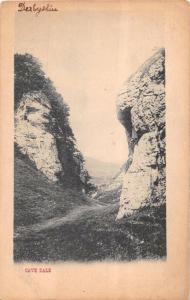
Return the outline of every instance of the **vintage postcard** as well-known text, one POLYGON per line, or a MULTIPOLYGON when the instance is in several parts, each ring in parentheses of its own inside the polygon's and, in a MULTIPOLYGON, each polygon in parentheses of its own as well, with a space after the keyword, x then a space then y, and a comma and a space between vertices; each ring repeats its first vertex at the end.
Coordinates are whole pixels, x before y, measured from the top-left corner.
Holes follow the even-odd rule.
POLYGON ((0 295, 1 300, 16 299, 132 299, 137 300, 188 299, 188 241, 189 121, 190 25, 189 4, 184 1, 93 1, 37 1, 3 2, 1 6, 1 138, 1 204, 0 295))

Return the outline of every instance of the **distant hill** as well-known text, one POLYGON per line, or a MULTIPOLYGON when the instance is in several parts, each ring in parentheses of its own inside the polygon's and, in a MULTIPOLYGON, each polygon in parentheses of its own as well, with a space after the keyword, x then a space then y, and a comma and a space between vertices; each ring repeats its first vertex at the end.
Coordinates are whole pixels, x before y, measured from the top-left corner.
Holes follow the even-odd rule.
POLYGON ((122 165, 115 163, 104 162, 90 157, 85 157, 86 165, 86 167, 91 177, 100 178, 106 178, 110 179, 114 177, 119 171, 122 165))

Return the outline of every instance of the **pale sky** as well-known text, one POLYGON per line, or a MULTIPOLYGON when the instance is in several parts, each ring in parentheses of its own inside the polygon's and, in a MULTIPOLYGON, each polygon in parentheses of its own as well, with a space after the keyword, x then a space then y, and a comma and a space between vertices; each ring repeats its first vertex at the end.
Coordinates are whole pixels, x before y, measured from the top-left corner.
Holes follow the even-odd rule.
POLYGON ((154 49, 164 46, 162 20, 154 22, 156 16, 153 12, 143 18, 141 13, 111 12, 70 11, 36 16, 28 13, 17 14, 15 20, 15 52, 20 53, 28 52, 39 59, 47 76, 53 81, 57 91, 61 93, 65 101, 69 104, 71 113, 70 122, 77 140, 79 148, 83 154, 104 161, 121 163, 127 159, 127 144, 124 129, 117 119, 115 102, 120 89, 124 81, 148 58, 154 53, 154 49))

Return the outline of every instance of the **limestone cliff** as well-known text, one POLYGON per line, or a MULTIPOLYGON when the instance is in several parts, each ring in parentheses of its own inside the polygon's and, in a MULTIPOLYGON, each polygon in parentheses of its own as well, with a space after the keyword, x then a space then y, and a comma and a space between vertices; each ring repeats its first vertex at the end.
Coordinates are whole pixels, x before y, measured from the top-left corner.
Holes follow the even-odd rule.
POLYGON ((135 210, 145 206, 157 206, 165 202, 165 189, 166 181, 165 168, 166 164, 165 151, 165 54, 164 49, 160 49, 148 60, 125 82, 121 91, 118 97, 117 104, 118 118, 124 127, 127 135, 129 153, 124 177, 122 191, 120 199, 120 206, 117 219, 119 219, 130 214, 135 210))
POLYGON ((51 106, 46 96, 41 93, 38 92, 24 95, 17 110, 15 114, 15 141, 17 145, 19 145, 20 150, 23 154, 27 154, 30 159, 35 162, 37 169, 41 170, 50 180, 54 181, 58 181, 56 174, 62 170, 60 161, 58 157, 58 153, 56 145, 56 140, 55 135, 48 130, 53 122, 54 121, 51 115, 51 106))
POLYGON ((15 143, 17 148, 22 154, 26 154, 38 170, 42 172, 50 181, 56 182, 86 191, 88 190, 90 186, 88 173, 85 166, 85 162, 82 155, 78 149, 75 138, 69 123, 69 110, 63 99, 55 90, 51 81, 44 74, 38 61, 28 54, 24 55, 16 55, 15 58, 15 143))

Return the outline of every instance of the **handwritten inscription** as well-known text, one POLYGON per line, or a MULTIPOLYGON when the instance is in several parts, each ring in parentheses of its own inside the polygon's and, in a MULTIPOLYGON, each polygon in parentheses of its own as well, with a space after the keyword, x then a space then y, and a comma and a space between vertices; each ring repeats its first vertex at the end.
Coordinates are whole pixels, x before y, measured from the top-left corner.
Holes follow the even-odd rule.
POLYGON ((20 2, 18 5, 18 12, 30 12, 35 14, 38 15, 43 12, 56 12, 59 10, 55 7, 53 7, 53 5, 48 3, 45 5, 38 5, 35 3, 31 5, 29 5, 24 2, 20 2))

